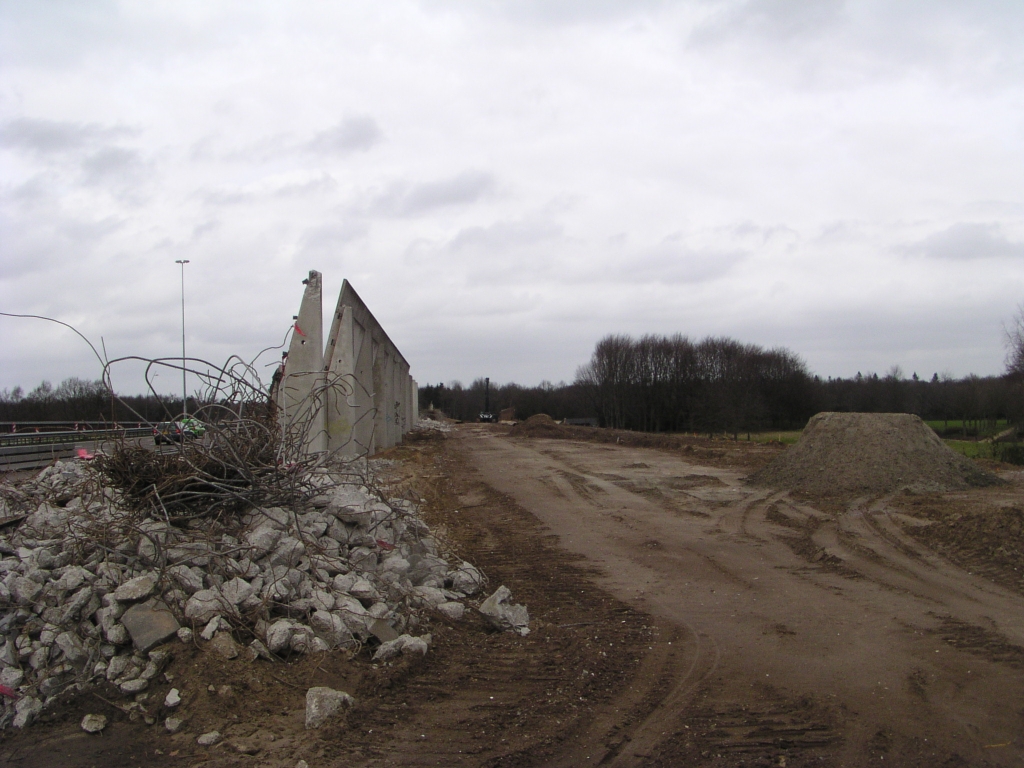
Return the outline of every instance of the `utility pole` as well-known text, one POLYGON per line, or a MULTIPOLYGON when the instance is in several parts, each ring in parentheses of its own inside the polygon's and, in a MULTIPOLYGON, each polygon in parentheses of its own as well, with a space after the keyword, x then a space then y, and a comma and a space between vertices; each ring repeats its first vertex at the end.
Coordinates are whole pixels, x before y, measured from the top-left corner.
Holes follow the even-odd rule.
POLYGON ((190 263, 188 259, 175 261, 181 266, 181 306, 182 328, 182 377, 183 399, 182 407, 183 409, 183 416, 187 416, 187 396, 186 373, 185 325, 185 306, 184 283, 184 265, 190 263))

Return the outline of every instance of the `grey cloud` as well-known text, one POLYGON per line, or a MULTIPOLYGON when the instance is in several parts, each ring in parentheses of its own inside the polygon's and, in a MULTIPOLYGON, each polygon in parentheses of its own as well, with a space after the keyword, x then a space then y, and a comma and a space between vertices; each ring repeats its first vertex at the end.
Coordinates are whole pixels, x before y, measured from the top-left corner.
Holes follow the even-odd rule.
POLYGON ((499 4, 500 12, 516 21, 539 25, 563 26, 590 23, 599 23, 618 19, 639 16, 672 4, 667 0, 633 0, 627 3, 617 0, 512 0, 499 4))
POLYGON ((200 193, 201 197, 205 203, 217 206, 230 206, 243 204, 249 202, 254 199, 254 195, 250 193, 237 190, 213 190, 200 193))
POLYGON ((127 220, 117 217, 109 216, 96 221, 88 221, 73 219, 66 220, 56 228, 58 232, 67 236, 69 240, 81 243, 95 244, 122 228, 127 220))
POLYGON ((330 175, 325 173, 320 176, 305 182, 284 185, 277 189, 272 194, 276 197, 295 197, 329 191, 334 189, 338 186, 336 180, 330 175))
POLYGON ((557 264, 556 254, 564 257, 567 244, 561 225, 541 217, 534 217, 522 220, 498 221, 486 226, 472 226, 461 229, 449 240, 442 242, 419 239, 412 241, 406 249, 404 262, 415 273, 436 271, 440 265, 444 273, 460 275, 469 285, 494 284, 510 285, 537 280, 541 275, 550 273, 557 264))
POLYGON ((82 123, 24 118, 19 118, 5 124, 0 130, 0 144, 15 149, 37 154, 52 154, 93 147, 101 143, 137 134, 137 132, 124 127, 109 127, 91 123, 82 123))
POLYGON ((137 152, 117 146, 107 146, 82 160, 82 182, 88 186, 106 186, 121 197, 130 198, 137 192, 139 184, 149 177, 152 169, 141 158, 137 152))
POLYGON ((136 152, 116 146, 108 146, 90 156, 82 161, 82 169, 85 173, 86 183, 95 183, 114 178, 118 179, 137 174, 143 163, 136 152))
POLYGON ((5 234, 0 248, 0 279, 10 280, 44 272, 58 265, 85 262, 93 256, 107 238, 121 229, 126 220, 113 216, 93 220, 71 217, 52 206, 42 208, 27 215, 0 215, 0 230, 5 234))
POLYGON ((685 245, 680 236, 670 236, 657 246, 622 264, 617 277, 624 282, 635 283, 703 283, 722 277, 750 254, 740 250, 694 249, 685 245))
POLYGON ((336 126, 316 135, 308 144, 306 148, 310 151, 320 153, 345 154, 357 151, 367 151, 383 140, 383 133, 377 122, 369 116, 348 117, 336 126))
POLYGON ((736 224, 717 228, 717 232, 739 239, 752 239, 762 244, 766 244, 774 238, 781 237, 791 240, 799 239, 799 232, 784 224, 769 226, 760 225, 747 221, 736 224))
POLYGON ((913 255, 923 255, 930 258, 958 260, 968 260, 986 258, 1017 258, 1024 257, 1024 243, 1010 241, 1002 234, 1001 227, 995 223, 958 223, 919 242, 903 248, 904 252, 913 255))
POLYGON ((508 251, 556 239, 562 236, 563 230, 561 226, 553 222, 541 220, 529 220, 531 221, 497 222, 488 226, 475 226, 460 230, 448 245, 448 250, 452 252, 478 251, 483 252, 508 251))
POLYGON ((192 235, 192 240, 195 241, 200 239, 221 229, 222 225, 219 220, 210 220, 197 225, 193 228, 192 235))
POLYGON ((337 187, 337 181, 329 174, 324 173, 319 176, 303 182, 282 184, 273 188, 266 186, 262 189, 257 185, 248 189, 231 188, 204 190, 197 193, 200 198, 207 204, 217 206, 232 206, 245 204, 262 199, 273 198, 289 198, 332 191, 337 187))
POLYGON ((697 27, 691 35, 690 41, 698 44, 719 42, 739 34, 751 35, 781 41, 817 34, 835 26, 843 20, 845 3, 839 0, 750 0, 737 6, 729 7, 714 14, 703 24, 697 27))
POLYGON ((354 241, 366 236, 368 229, 362 222, 342 221, 320 225, 307 229, 300 239, 297 254, 304 258, 311 256, 322 258, 336 256, 345 246, 354 241))
POLYGON ((439 208, 474 203, 492 193, 495 188, 495 179, 490 173, 467 171, 448 179, 412 185, 396 184, 373 200, 370 205, 370 212, 386 215, 402 217, 418 215, 439 208))

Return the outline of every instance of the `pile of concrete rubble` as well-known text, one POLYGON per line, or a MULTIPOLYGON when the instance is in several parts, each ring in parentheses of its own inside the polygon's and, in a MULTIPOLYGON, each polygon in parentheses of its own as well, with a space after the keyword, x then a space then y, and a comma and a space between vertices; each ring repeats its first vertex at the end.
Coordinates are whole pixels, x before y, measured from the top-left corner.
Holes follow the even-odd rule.
POLYGON ((504 586, 477 606, 469 599, 481 593, 486 579, 471 563, 446 561, 413 502, 375 495, 363 478, 324 475, 315 479, 321 492, 297 509, 263 508, 229 519, 159 520, 131 508, 119 493, 105 486, 91 464, 60 461, 20 487, 0 486, 0 718, 0 727, 28 725, 50 700, 68 688, 107 680, 127 696, 142 693, 168 662, 167 640, 207 641, 223 656, 274 659, 293 654, 370 646, 377 660, 426 651, 431 637, 425 631, 432 617, 459 620, 469 604, 499 627, 526 634, 529 620, 525 607, 512 605, 504 586))
POLYGON ((451 432, 453 428, 451 423, 449 422, 427 418, 416 421, 416 429, 422 431, 428 431, 439 432, 447 434, 451 432))

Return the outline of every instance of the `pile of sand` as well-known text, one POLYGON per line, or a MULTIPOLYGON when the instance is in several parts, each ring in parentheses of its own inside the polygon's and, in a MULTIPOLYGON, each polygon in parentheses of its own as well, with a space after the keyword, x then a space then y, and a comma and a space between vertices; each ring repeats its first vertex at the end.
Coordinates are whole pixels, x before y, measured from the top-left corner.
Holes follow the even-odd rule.
POLYGON ((921 491, 947 491, 994 484, 1001 481, 963 456, 952 451, 918 416, 908 414, 832 413, 819 413, 810 420, 799 441, 767 466, 746 479, 753 484, 826 496, 888 493, 907 487, 921 491))
POLYGON ((564 437, 565 429, 547 414, 537 414, 513 426, 509 435, 527 437, 564 437))

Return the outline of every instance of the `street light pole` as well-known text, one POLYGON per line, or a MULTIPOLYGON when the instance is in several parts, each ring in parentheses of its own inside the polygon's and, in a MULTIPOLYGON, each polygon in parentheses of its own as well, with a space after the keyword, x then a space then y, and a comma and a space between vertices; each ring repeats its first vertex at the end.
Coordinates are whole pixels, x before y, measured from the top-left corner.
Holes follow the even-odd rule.
POLYGON ((186 375, 185 327, 185 309, 184 286, 184 265, 191 262, 187 260, 175 260, 177 264, 181 265, 181 305, 182 327, 182 376, 183 398, 183 416, 187 416, 187 398, 186 375))

